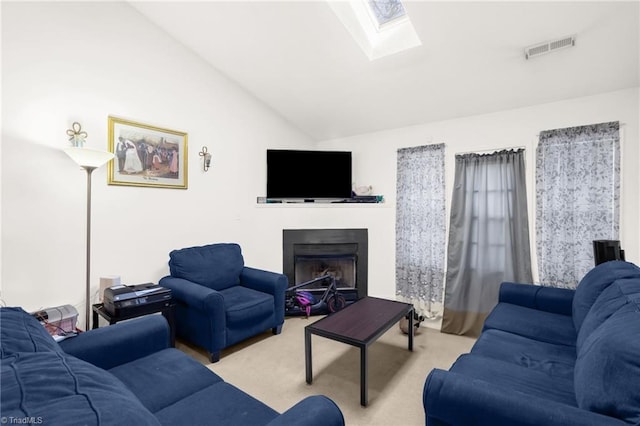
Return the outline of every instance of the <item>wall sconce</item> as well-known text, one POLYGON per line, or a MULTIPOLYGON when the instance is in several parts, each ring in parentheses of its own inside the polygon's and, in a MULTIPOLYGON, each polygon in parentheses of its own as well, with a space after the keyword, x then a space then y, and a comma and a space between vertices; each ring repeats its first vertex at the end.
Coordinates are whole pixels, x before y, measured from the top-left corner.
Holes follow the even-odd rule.
POLYGON ((73 147, 83 148, 85 141, 87 137, 87 132, 81 130, 81 126, 78 122, 74 122, 71 129, 68 129, 66 132, 69 137, 69 141, 72 143, 73 147))
POLYGON ((203 146, 201 152, 199 152, 199 156, 203 157, 203 169, 205 172, 209 169, 211 161, 211 157, 212 157, 210 153, 208 153, 208 150, 206 146, 203 146))

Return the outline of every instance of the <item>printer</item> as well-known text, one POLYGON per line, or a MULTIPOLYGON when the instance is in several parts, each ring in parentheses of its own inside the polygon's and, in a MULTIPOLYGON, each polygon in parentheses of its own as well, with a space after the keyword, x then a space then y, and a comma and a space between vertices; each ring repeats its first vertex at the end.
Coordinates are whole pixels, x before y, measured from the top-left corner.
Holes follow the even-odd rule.
POLYGON ((152 283, 135 285, 118 285, 106 288, 103 295, 103 304, 106 312, 115 317, 138 315, 170 305, 172 296, 171 290, 152 283))

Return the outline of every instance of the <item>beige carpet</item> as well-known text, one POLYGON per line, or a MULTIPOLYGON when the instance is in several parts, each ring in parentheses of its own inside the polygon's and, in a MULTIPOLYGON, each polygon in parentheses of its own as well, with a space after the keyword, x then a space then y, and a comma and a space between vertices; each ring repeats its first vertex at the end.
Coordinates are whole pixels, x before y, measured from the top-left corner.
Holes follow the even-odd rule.
POLYGON ((414 337, 414 352, 407 351, 407 336, 401 332, 398 326, 393 327, 369 348, 369 405, 365 407, 360 406, 360 365, 359 350, 354 347, 317 336, 312 336, 314 384, 308 386, 305 381, 304 346, 304 327, 322 317, 300 318, 286 318, 282 333, 274 337, 270 331, 224 351, 219 363, 209 364, 205 352, 181 342, 176 343, 178 348, 205 364, 222 378, 280 412, 284 411, 308 395, 323 394, 331 398, 342 410, 347 425, 373 425, 396 426, 424 425, 425 420, 422 402, 422 393, 425 380, 430 370, 437 367, 447 369, 459 355, 469 351, 476 339, 445 334, 433 329, 421 327, 420 333, 414 337))

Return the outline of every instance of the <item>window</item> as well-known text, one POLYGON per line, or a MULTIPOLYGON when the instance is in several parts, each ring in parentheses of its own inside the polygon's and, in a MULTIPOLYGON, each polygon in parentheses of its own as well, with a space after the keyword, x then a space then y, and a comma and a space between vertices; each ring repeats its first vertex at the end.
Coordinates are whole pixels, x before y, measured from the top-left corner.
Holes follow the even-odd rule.
POLYGON ((399 0, 353 0, 349 1, 328 1, 329 6, 347 29, 357 43, 370 60, 374 60, 421 45, 421 42, 409 18, 407 11, 399 0))
POLYGON ((442 313, 445 258, 446 232, 446 221, 444 159, 445 148, 444 143, 424 146, 399 149, 397 153, 396 231, 396 294, 398 299, 414 304, 415 311, 428 318, 434 318, 442 313))
POLYGON ((406 12, 402 3, 398 0, 367 0, 367 4, 370 11, 377 26, 378 30, 381 30, 386 24, 406 18, 406 12))
POLYGON ((500 283, 504 281, 531 282, 531 264, 525 177, 524 150, 510 150, 481 155, 477 154, 457 155, 449 234, 447 271, 442 331, 447 333, 478 335, 486 317, 497 303, 500 283))
POLYGON ((602 239, 618 239, 619 227, 620 155, 619 122, 606 123, 545 131, 540 133, 536 162, 536 242, 540 280, 543 285, 567 288, 575 288, 580 279, 594 266, 592 241, 602 239))

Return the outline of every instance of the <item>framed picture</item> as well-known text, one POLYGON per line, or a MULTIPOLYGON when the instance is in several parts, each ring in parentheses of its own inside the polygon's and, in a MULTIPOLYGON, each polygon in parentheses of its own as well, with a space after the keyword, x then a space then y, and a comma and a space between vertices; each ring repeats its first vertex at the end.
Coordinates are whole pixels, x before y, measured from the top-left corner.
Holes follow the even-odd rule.
POLYGON ((115 154, 115 158, 108 163, 108 185, 119 185, 170 188, 187 189, 187 133, 166 129, 109 116, 108 123, 108 133, 109 151, 115 154))

